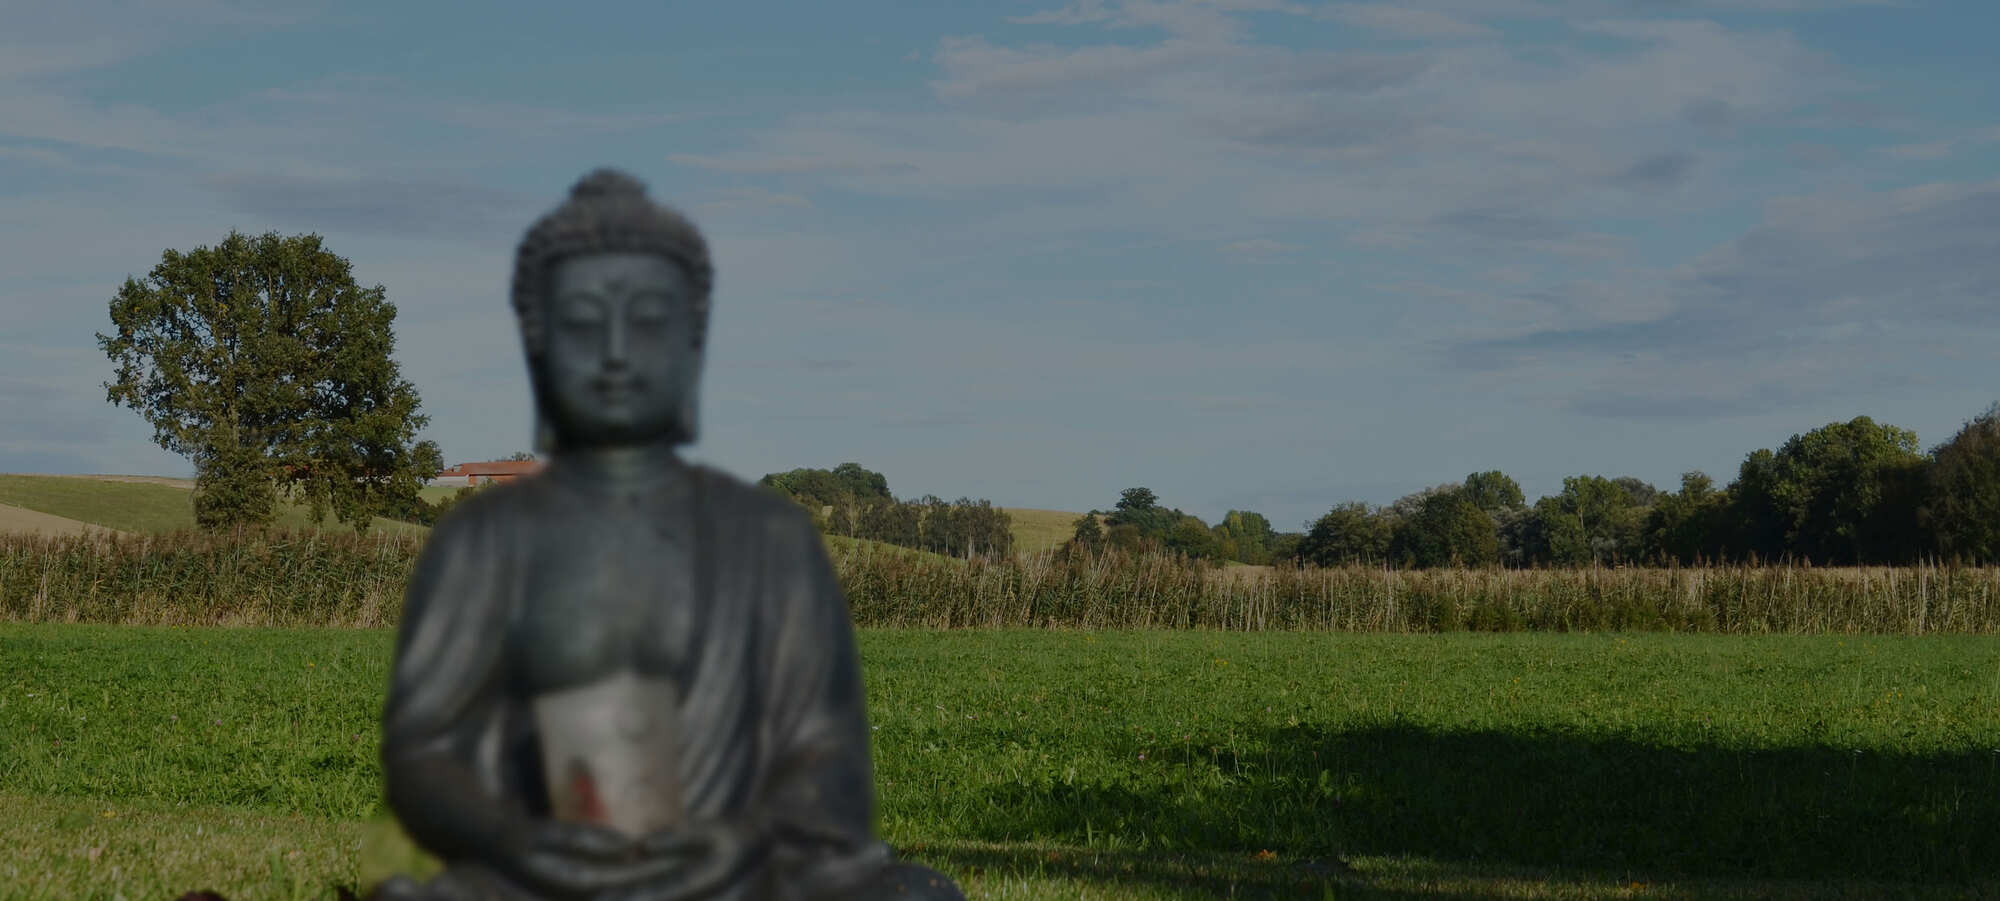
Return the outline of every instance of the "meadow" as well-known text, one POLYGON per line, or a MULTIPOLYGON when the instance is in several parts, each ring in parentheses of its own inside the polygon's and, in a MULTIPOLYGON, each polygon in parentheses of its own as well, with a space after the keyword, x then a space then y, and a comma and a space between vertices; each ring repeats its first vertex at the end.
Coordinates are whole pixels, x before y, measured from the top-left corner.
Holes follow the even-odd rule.
MULTIPOLYGON (((1985 637, 1468 634, 1418 635, 1010 630, 861 632, 884 838, 903 853, 954 874, 975 898, 1422 897, 1974 897, 2000 890, 2000 649, 1985 637)), ((0 867, 10 898, 166 897, 209 886, 237 898, 311 898, 424 863, 382 816, 375 732, 393 633, 385 630, 180 627, 0 624, 0 830, 11 846, 0 867)))
MULTIPOLYGON (((1744 568, 1565 570, 1211 569, 1157 556, 1065 559, 1029 546, 1013 561, 965 561, 830 536, 827 543, 858 624, 872 719, 882 835, 903 854, 952 873, 974 898, 1947 898, 2000 896, 2000 628, 2000 568, 1744 568)), ((380 802, 377 721, 402 590, 424 531, 327 529, 206 536, 183 530, 185 487, 113 483, 113 490, 0 480, 0 503, 34 502, 129 534, 51 538, 0 534, 0 899, 142 898, 213 887, 233 898, 330 898, 332 889, 435 866, 402 838, 380 802)), ((1066 512, 1015 520, 1053 543, 1066 512)))
MULTIPOLYGON (((166 533, 195 527, 192 503, 192 480, 139 477, 94 477, 0 474, 0 503, 77 520, 128 533, 166 533), (146 481, 123 480, 140 478, 146 481)), ((352 528, 339 523, 329 513, 316 523, 308 506, 279 500, 275 525, 286 530, 320 529, 352 532, 352 528)), ((419 536, 428 532, 424 527, 376 516, 369 527, 370 534, 419 536)), ((421 493, 429 500, 439 500, 456 489, 424 488, 421 493)))

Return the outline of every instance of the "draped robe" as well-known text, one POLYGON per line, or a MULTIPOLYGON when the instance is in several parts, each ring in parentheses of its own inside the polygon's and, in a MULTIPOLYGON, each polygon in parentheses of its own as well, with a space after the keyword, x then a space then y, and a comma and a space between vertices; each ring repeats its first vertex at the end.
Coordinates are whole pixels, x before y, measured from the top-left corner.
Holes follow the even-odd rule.
MULTIPOLYGON (((851 621, 819 536, 802 510, 775 494, 704 467, 686 467, 675 487, 638 500, 631 515, 656 528, 663 547, 692 524, 685 595, 638 599, 634 606, 658 613, 633 640, 674 660, 681 695, 673 737, 685 822, 699 823, 755 814, 775 838, 767 864, 716 898, 807 898, 806 888, 833 894, 881 876, 891 857, 873 835, 873 782, 862 685, 851 621)), ((549 815, 535 724, 521 676, 537 634, 522 629, 527 614, 567 603, 561 589, 536 576, 579 552, 578 519, 601 516, 583 478, 557 462, 541 474, 478 492, 441 520, 421 555, 407 591, 384 718, 383 754, 390 804, 414 839, 453 866, 472 861, 505 823, 549 815), (398 767, 399 762, 450 760, 451 768, 398 767)), ((654 582, 606 572, 610 584, 644 592, 654 582)))

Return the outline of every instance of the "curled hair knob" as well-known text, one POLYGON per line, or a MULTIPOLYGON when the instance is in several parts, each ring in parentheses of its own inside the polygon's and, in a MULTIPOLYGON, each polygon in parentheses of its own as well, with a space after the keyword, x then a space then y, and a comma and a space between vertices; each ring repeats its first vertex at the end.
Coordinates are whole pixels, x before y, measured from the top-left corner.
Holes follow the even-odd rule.
POLYGON ((579 199, 594 199, 616 197, 640 198, 644 196, 646 189, 644 183, 631 176, 613 169, 604 168, 593 171, 577 182, 571 192, 573 197, 579 199))

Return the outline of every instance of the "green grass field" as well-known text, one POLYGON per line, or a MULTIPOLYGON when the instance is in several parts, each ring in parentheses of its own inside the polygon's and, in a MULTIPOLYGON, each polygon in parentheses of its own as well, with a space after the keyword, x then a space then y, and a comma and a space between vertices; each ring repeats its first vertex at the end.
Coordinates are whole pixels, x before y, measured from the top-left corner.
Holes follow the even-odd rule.
MULTIPOLYGON (((6 504, 134 533, 163 533, 195 527, 191 489, 174 485, 111 481, 53 475, 0 475, 0 504, 6 504)), ((275 524, 281 528, 300 529, 314 526, 308 506, 280 501, 275 524)), ((424 527, 376 516, 370 528, 372 532, 395 534, 420 534, 427 531, 424 527)), ((352 531, 328 513, 318 527, 352 531)), ((435 499, 434 489, 426 488, 426 496, 435 499)))
MULTIPOLYGON (((863 631, 883 835, 896 847, 959 878, 974 898, 1359 897, 1363 898, 1972 897, 2000 893, 2000 642, 1982 637, 1751 636, 1482 634, 1424 635, 863 631)), ((0 882, 30 898, 165 897, 208 886, 236 898, 312 898, 416 860, 381 817, 375 722, 393 635, 383 630, 196 629, 0 624, 0 882)))
POLYGON ((1010 519, 1016 554, 1030 555, 1052 550, 1073 536, 1075 519, 1084 514, 1076 512, 1022 508, 1003 508, 1010 519))

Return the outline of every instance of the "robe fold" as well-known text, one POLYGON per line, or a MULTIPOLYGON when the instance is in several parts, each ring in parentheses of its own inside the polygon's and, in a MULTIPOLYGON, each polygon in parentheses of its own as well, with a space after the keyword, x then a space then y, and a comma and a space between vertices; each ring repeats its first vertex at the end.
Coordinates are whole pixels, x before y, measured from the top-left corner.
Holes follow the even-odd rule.
MULTIPOLYGON (((692 594, 658 600, 674 606, 640 642, 655 642, 683 664, 674 741, 685 821, 697 824, 735 818, 765 825, 773 839, 773 853, 760 870, 714 898, 789 899, 836 894, 880 876, 891 857, 873 833, 873 781, 863 690, 851 620, 822 543, 805 512, 779 496, 704 467, 689 467, 688 490, 642 508, 658 518, 662 542, 677 531, 666 518, 693 510, 692 594)), ((518 629, 526 605, 563 604, 533 577, 565 544, 549 532, 589 508, 556 465, 540 474, 479 492, 439 522, 417 563, 406 594, 386 708, 382 749, 390 803, 412 838, 451 865, 478 860, 524 822, 549 815, 535 724, 518 679, 524 643, 534 639, 518 629)))

